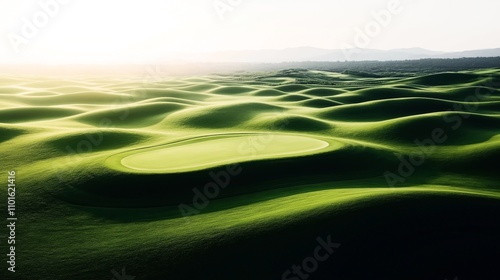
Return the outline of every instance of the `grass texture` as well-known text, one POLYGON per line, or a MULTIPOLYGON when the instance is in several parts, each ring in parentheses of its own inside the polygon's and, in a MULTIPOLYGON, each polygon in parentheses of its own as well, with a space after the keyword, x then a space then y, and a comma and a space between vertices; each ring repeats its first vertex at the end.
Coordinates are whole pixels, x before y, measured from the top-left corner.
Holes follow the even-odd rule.
MULTIPOLYGON (((474 71, 450 72, 408 77, 374 78, 320 71, 293 70, 271 73, 203 76, 145 81, 139 78, 89 77, 60 78, 16 76, 0 77, 0 152, 3 169, 17 171, 17 279, 113 279, 112 269, 143 279, 451 279, 500 279, 500 191, 498 165, 500 154, 500 69, 474 71), (282 276, 294 264, 301 265, 317 245, 317 238, 329 236, 342 245, 305 278, 298 275, 282 276)), ((7 196, 6 188, 0 188, 2 197, 7 196)), ((2 253, 8 249, 2 241, 2 253)))

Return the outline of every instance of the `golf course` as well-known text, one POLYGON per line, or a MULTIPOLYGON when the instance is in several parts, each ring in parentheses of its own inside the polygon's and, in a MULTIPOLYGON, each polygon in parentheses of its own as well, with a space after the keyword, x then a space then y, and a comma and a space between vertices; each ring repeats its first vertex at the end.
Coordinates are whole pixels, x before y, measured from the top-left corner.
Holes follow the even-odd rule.
MULTIPOLYGON (((15 279, 137 279, 280 279, 287 280, 320 279, 399 279, 403 280, 500 279, 500 68, 377 76, 357 71, 345 72, 304 69, 167 77, 152 80, 142 76, 96 75, 0 75, 0 155, 4 188, 0 188, 3 212, 7 214, 8 172, 15 171, 15 279)), ((4 265, 10 251, 4 227, 1 245, 4 265)))

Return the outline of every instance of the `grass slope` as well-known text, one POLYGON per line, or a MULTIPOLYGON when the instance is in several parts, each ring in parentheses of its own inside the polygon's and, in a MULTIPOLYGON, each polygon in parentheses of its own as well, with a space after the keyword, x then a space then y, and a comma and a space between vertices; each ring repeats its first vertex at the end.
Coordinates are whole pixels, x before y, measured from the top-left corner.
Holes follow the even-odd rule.
MULTIPOLYGON (((440 73, 414 77, 373 78, 319 71, 294 70, 254 75, 190 77, 147 84, 131 80, 92 78, 73 79, 0 77, 0 153, 4 170, 17 170, 17 210, 19 218, 17 256, 17 279, 112 279, 111 270, 122 271, 139 279, 302 279, 298 276, 282 277, 283 273, 313 254, 318 237, 331 239, 342 244, 306 279, 447 279, 497 279, 500 275, 497 264, 500 260, 500 179, 496 163, 500 154, 500 69, 440 73), (178 206, 195 211, 184 218, 178 206), (208 188, 209 199, 200 199, 198 194, 208 188), (394 186, 387 185, 387 172, 391 172, 394 186)), ((2 241, 2 252, 7 252, 6 243, 2 241)), ((5 198, 7 189, 1 188, 0 193, 5 198)))

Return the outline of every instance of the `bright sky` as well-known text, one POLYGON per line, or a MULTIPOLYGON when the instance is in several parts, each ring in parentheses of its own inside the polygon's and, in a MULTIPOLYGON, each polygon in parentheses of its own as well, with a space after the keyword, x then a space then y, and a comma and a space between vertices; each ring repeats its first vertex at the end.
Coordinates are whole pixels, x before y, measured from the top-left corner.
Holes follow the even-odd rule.
POLYGON ((223 50, 275 49, 304 46, 337 49, 347 46, 357 47, 356 38, 360 36, 356 29, 373 31, 361 47, 375 49, 386 49, 420 47, 433 50, 454 51, 500 47, 500 25, 498 21, 500 1, 495 0, 320 0, 115 0, 0 0, 0 63, 95 63, 118 62, 148 62, 167 59, 172 52, 191 52, 223 50), (385 15, 379 23, 375 23, 375 14, 385 15))

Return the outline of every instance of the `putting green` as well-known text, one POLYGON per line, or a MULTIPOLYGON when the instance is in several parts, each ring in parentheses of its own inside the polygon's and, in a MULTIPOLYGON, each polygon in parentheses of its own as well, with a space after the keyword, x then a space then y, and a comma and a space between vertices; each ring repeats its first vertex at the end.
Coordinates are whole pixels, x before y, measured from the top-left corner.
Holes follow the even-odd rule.
POLYGON ((331 143, 318 139, 304 136, 273 134, 243 134, 239 135, 222 135, 201 137, 165 145, 157 146, 145 149, 128 152, 124 154, 118 155, 119 160, 119 164, 126 168, 140 172, 167 173, 180 172, 198 170, 221 165, 240 162, 263 159, 288 157, 306 154, 328 147, 331 143))

